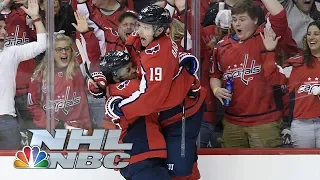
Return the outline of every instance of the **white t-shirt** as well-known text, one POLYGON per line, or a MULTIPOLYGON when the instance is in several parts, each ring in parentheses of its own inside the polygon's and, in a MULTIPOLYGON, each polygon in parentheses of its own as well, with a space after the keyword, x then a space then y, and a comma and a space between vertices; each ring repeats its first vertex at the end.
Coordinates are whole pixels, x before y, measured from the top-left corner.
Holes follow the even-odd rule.
POLYGON ((46 33, 37 34, 37 41, 22 45, 6 47, 0 52, 0 115, 9 115, 16 116, 15 109, 15 104, 14 99, 16 91, 16 75, 18 66, 20 62, 33 58, 46 50, 47 45, 46 38, 46 33))

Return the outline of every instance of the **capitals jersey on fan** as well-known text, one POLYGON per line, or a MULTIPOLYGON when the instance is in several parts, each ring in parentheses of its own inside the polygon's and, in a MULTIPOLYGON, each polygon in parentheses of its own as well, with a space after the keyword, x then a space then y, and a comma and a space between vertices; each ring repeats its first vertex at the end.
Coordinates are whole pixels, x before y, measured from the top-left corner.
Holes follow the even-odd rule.
POLYGON ((85 81, 81 72, 79 68, 76 68, 72 80, 66 80, 65 69, 55 69, 54 96, 55 99, 50 102, 49 101, 50 107, 46 107, 46 83, 42 81, 42 77, 40 74, 38 77, 31 79, 28 91, 28 107, 33 117, 33 120, 36 125, 41 128, 46 128, 46 110, 49 108, 53 108, 55 112, 55 119, 61 120, 69 125, 74 127, 86 129, 90 129, 91 125, 87 97, 85 90, 85 81))
POLYGON ((77 10, 81 12, 86 12, 83 14, 87 14, 86 10, 87 11, 89 12, 89 16, 88 17, 102 28, 106 27, 107 28, 111 28, 115 30, 117 30, 119 25, 119 21, 118 20, 121 14, 129 10, 129 9, 122 4, 120 4, 120 6, 114 13, 110 15, 107 15, 103 14, 97 7, 96 8, 92 2, 92 0, 89 0, 85 3, 79 3, 77 6, 77 10))
MULTIPOLYGON (((277 68, 270 68, 270 63, 275 67, 275 53, 262 52, 266 50, 259 33, 263 31, 264 25, 261 25, 257 30, 250 38, 244 41, 240 41, 235 35, 220 41, 214 51, 213 58, 213 63, 210 77, 221 79, 224 85, 228 77, 233 77, 233 94, 231 102, 231 106, 228 107, 225 114, 226 119, 234 124, 246 126, 254 126, 269 123, 280 119, 281 115, 281 109, 277 106, 274 95, 273 85, 281 85, 286 82, 277 82, 277 78, 280 77, 279 72, 274 70, 277 68)), ((285 9, 277 15, 269 17, 273 29, 277 35, 287 32, 288 27, 286 21, 285 9)), ((287 37, 281 40, 291 40, 290 33, 287 37)), ((285 47, 286 42, 282 41, 282 47, 285 47)), ((286 48, 290 47, 290 42, 286 48)))
MULTIPOLYGON (((4 46, 8 46, 6 47, 17 45, 22 45, 30 42, 36 40, 36 36, 35 29, 26 24, 31 22, 32 20, 27 21, 27 16, 25 12, 20 8, 16 9, 13 9, 9 14, 4 15, 7 27, 7 30, 8 36, 4 46)), ((28 87, 30 79, 34 70, 36 66, 36 63, 34 59, 29 59, 31 60, 21 62, 18 67, 16 78, 16 95, 28 94, 27 93, 28 87)))
POLYGON ((290 58, 286 61, 285 65, 286 69, 292 70, 289 78, 288 85, 289 89, 289 93, 292 95, 290 99, 291 103, 293 103, 294 107, 293 112, 293 118, 302 119, 309 119, 313 118, 320 117, 320 95, 313 95, 312 90, 317 87, 320 87, 320 63, 319 59, 313 56, 312 58, 314 62, 314 67, 308 67, 303 61, 304 56, 298 56, 290 58))
MULTIPOLYGON (((118 31, 117 33, 119 23, 118 20, 121 14, 129 10, 125 6, 121 5, 117 11, 110 15, 105 15, 97 8, 92 4, 92 0, 90 0, 86 3, 78 4, 78 10, 81 14, 86 16, 89 28, 93 29, 92 31, 97 38, 89 42, 85 39, 80 36, 81 40, 83 44, 87 44, 88 47, 98 47, 96 48, 91 48, 95 51, 100 54, 101 57, 108 53, 111 50, 123 50, 124 43, 119 36, 118 31), (99 42, 93 42, 97 40, 99 42), (96 46, 97 43, 100 46, 96 46)), ((92 63, 92 69, 89 69, 93 72, 100 71, 99 62, 100 64, 100 59, 96 59, 95 57, 91 57, 89 53, 88 54, 89 58, 92 63)), ((76 37, 79 37, 78 33, 76 37)))

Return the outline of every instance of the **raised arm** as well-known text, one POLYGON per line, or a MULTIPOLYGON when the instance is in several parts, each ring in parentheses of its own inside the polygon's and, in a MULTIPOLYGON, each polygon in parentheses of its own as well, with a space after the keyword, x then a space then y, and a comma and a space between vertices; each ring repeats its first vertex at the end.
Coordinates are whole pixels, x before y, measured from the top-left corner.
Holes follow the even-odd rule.
POLYGON ((26 13, 27 14, 31 17, 36 28, 37 36, 37 40, 38 41, 29 43, 19 46, 13 46, 13 47, 16 52, 15 54, 17 57, 18 62, 25 60, 27 60, 33 58, 46 50, 47 44, 47 40, 45 28, 41 20, 41 18, 39 14, 39 8, 38 1, 36 0, 28 0, 28 9, 24 8, 26 7, 21 7, 26 13))
MULTIPOLYGON (((270 13, 272 15, 276 15, 281 12, 284 8, 283 7, 278 0, 260 0, 262 1, 264 5, 270 13)), ((288 1, 292 1, 290 0, 285 0, 288 1)))

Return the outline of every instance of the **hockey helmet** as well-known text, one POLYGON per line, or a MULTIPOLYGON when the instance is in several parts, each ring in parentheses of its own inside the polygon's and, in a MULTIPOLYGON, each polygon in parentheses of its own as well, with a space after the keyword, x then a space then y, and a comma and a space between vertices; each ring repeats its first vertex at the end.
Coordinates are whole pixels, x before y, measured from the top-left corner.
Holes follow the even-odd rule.
MULTIPOLYGON (((130 62, 130 58, 128 53, 121 51, 117 50, 115 51, 111 51, 109 52, 104 56, 100 59, 100 68, 102 72, 105 76, 107 76, 112 73, 114 73, 118 70, 120 69, 125 65, 130 62)), ((112 74, 114 75, 116 74, 112 74)))
POLYGON ((171 22, 171 18, 169 10, 168 10, 157 5, 149 5, 142 9, 139 15, 138 16, 138 21, 147 24, 164 26, 168 26, 171 22))

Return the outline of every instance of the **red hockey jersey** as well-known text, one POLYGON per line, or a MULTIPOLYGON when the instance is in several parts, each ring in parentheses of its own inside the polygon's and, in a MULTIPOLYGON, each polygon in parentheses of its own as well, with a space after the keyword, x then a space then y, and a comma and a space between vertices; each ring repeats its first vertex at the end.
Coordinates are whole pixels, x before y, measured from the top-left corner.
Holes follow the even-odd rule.
MULTIPOLYGON (((274 66, 275 58, 275 53, 262 53, 265 48, 259 33, 263 31, 264 25, 258 28, 254 35, 247 40, 242 42, 238 41, 235 36, 227 38, 218 43, 217 48, 215 48, 213 58, 213 63, 210 76, 214 78, 223 79, 223 84, 225 84, 227 77, 231 77, 234 79, 233 84, 233 93, 231 106, 227 108, 225 115, 226 120, 238 125, 251 126, 269 123, 280 119, 282 113, 276 106, 273 91, 273 85, 282 85, 283 82, 278 82, 278 78, 280 75, 275 70, 276 68, 269 68, 271 64, 274 66)), ((270 21, 274 28, 273 29, 277 35, 282 34, 288 29, 287 23, 281 21, 286 19, 285 9, 277 15, 270 17, 270 21)), ((282 37, 287 36, 287 37, 281 40, 291 40, 290 35, 281 35, 282 37)), ((283 48, 286 43, 282 41, 283 48)), ((287 50, 290 45, 288 43, 287 50)))
MULTIPOLYGON (((141 79, 139 89, 128 98, 124 99, 119 105, 124 114, 127 119, 148 115, 154 112, 164 111, 175 107, 181 103, 183 99, 178 99, 173 96, 169 98, 168 94, 172 88, 173 78, 178 72, 178 48, 177 44, 170 40, 170 38, 166 36, 162 36, 157 40, 152 42, 144 51, 140 52, 140 62, 142 78, 141 79), (162 109, 158 109, 170 98, 175 103, 168 103, 169 105, 162 109)), ((206 91, 203 87, 200 92, 200 96, 195 100, 186 100, 186 106, 193 108, 188 109, 190 113, 186 112, 187 117, 192 115, 200 109, 205 96, 206 91)), ((177 120, 175 116, 170 116, 172 122, 177 120)), ((177 83, 178 86, 185 87, 186 85, 177 83)), ((190 90, 191 85, 185 89, 190 90)), ((180 111, 175 113, 179 115, 180 111)), ((166 112, 160 112, 163 114, 166 112)))
POLYGON ((91 129, 91 124, 88 103, 87 99, 87 95, 85 91, 85 81, 81 72, 79 68, 76 67, 74 75, 72 80, 66 80, 65 71, 67 69, 55 69, 55 76, 54 89, 55 99, 49 103, 50 107, 46 107, 46 83, 42 81, 42 77, 41 75, 31 80, 28 91, 28 107, 33 117, 33 120, 36 125, 41 128, 46 128, 46 110, 49 108, 53 108, 55 112, 55 118, 65 122, 69 125, 74 127, 86 129, 91 129))
MULTIPOLYGON (((124 143, 134 143, 133 150, 127 152, 131 154, 130 164, 132 164, 150 158, 167 158, 166 143, 164 138, 161 132, 160 126, 158 122, 158 113, 153 113, 149 115, 144 117, 139 117, 131 119, 125 119, 123 116, 120 120, 120 124, 122 131, 120 140, 124 143), (138 139, 138 141, 134 140, 138 139)), ((121 83, 113 84, 109 84, 109 92, 111 96, 120 96, 124 98, 127 98, 138 89, 140 84, 140 80, 128 80, 121 83)))
POLYGON ((307 65, 303 63, 303 56, 298 56, 290 58, 286 62, 286 66, 292 66, 292 70, 289 79, 288 85, 289 89, 289 93, 294 93, 294 99, 292 100, 294 104, 293 114, 293 118, 304 119, 309 119, 313 118, 320 117, 320 95, 313 95, 312 92, 314 87, 320 87, 320 62, 318 58, 312 57, 315 63, 313 68, 308 67, 307 65))
MULTIPOLYGON (((36 34, 34 30, 27 25, 26 18, 26 14, 20 7, 19 9, 15 9, 10 12, 9 14, 5 15, 4 14, 7 27, 7 31, 8 35, 7 39, 5 43, 5 46, 23 45, 24 44, 36 40, 36 34)), ((28 94, 27 93, 28 87, 33 71, 36 67, 36 63, 34 59, 29 60, 21 62, 18 67, 16 78, 16 95, 28 94)))

